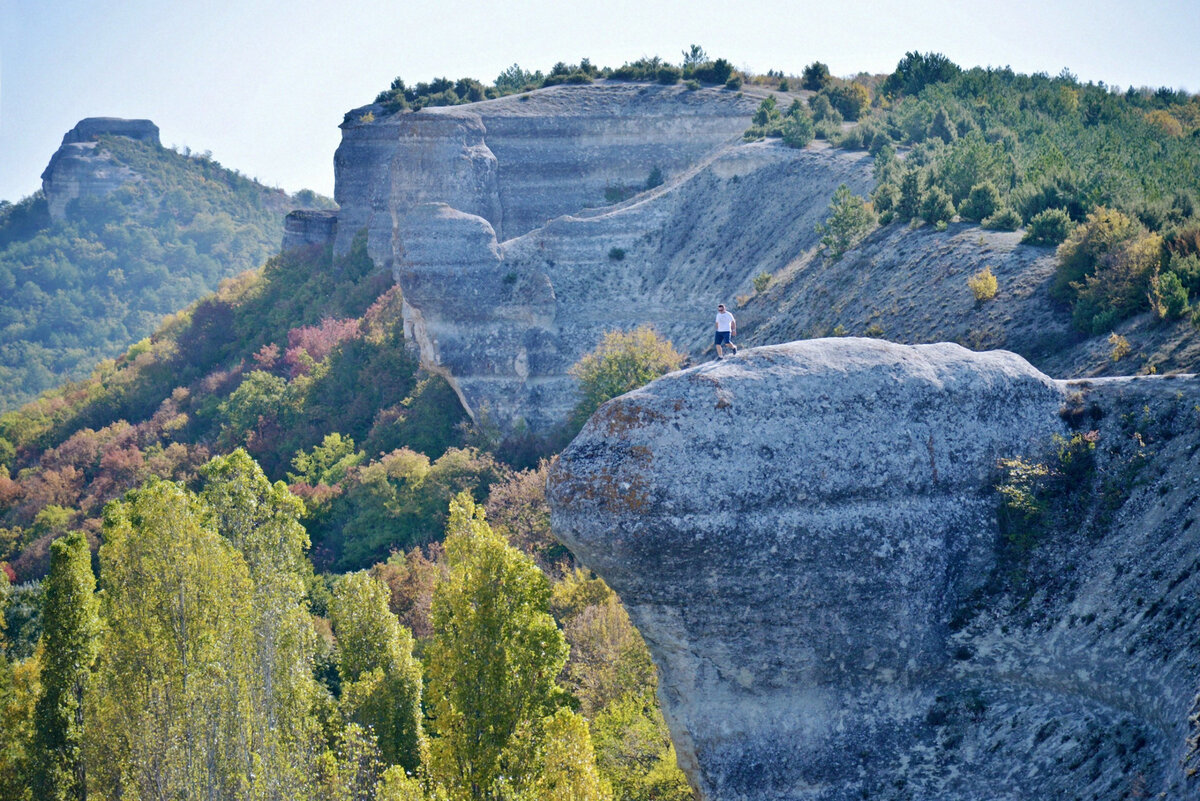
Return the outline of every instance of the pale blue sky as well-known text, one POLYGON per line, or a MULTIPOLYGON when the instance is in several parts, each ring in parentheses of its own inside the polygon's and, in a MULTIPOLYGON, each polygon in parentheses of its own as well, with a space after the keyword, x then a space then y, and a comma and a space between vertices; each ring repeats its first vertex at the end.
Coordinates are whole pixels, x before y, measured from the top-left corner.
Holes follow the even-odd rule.
POLYGON ((160 125, 163 143, 210 151, 222 164, 289 191, 306 187, 333 194, 333 157, 344 112, 369 101, 398 74, 410 83, 438 76, 472 76, 487 83, 514 61, 531 70, 585 57, 602 66, 657 54, 675 62, 690 42, 760 73, 773 68, 795 73, 814 60, 827 62, 835 74, 890 71, 906 50, 939 51, 964 67, 1010 65, 1017 71, 1059 73, 1065 66, 1081 78, 1119 86, 1164 85, 1200 92, 1200 0, 1093 1, 921 2, 914 0, 824 0, 820 2, 607 0, 596 3, 530 2, 330 0, 0 0, 0 199, 17 200, 40 187, 40 173, 65 132, 84 116, 147 117, 160 125))

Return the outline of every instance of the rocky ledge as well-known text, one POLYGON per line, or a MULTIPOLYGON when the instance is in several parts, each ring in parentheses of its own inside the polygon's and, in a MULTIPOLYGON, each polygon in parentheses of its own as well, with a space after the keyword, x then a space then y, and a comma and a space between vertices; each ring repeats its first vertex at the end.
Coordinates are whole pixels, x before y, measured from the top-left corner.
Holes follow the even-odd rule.
POLYGON ((1200 790, 1184 776, 1190 713, 1200 677, 1200 626, 1193 602, 1200 588, 1196 412, 1200 391, 1194 378, 1057 383, 1008 352, 973 353, 955 345, 902 346, 866 339, 826 339, 766 347, 676 373, 602 406, 557 462, 549 484, 555 534, 618 591, 650 647, 660 673, 660 693, 683 768, 702 799, 974 799, 1198 797, 1200 790), (1073 425, 1096 443, 1095 490, 1078 486, 1077 530, 1046 532, 1029 553, 1017 555, 997 526, 998 458, 1050 459, 1073 425))

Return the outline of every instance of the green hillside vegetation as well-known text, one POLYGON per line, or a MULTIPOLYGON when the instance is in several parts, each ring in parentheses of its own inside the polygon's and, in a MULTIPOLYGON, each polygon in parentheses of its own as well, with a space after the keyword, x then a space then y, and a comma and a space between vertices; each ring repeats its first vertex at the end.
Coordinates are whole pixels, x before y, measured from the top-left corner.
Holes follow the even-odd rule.
POLYGON ((154 330, 162 319, 216 288, 219 281, 259 265, 279 248, 286 213, 297 206, 324 202, 310 192, 293 198, 249 179, 203 155, 186 154, 120 136, 102 137, 99 147, 142 177, 105 197, 83 197, 70 202, 66 219, 52 222, 40 191, 16 204, 0 203, 0 409, 11 408, 64 381, 86 376, 96 362, 119 353, 154 330))
MULTIPOLYGON (((690 798, 656 700, 650 654, 614 595, 602 582, 572 566, 569 554, 552 540, 544 494, 546 464, 520 471, 502 461, 513 453, 468 427, 446 382, 421 373, 403 341, 398 292, 367 258, 361 235, 346 258, 333 259, 328 250, 289 251, 167 320, 156 334, 93 373, 0 418, 0 509, 7 627, 0 678, 0 774, 11 779, 6 798, 63 797, 86 787, 96 797, 126 797, 164 786, 186 798, 214 792, 221 798, 492 798, 507 794, 588 799, 690 798), (71 626, 74 659, 58 669, 40 632, 71 626), (496 688, 480 696, 470 658, 484 648, 496 688), (89 543, 99 547, 100 607, 91 602, 89 543), (150 672, 168 693, 149 692, 139 677, 150 672), (472 735, 482 726, 492 733, 485 743, 472 735)), ((594 358, 630 367, 638 384, 667 369, 644 365, 670 348, 646 330, 629 347, 598 350, 594 358)), ((591 403, 617 390, 592 387, 591 403)))

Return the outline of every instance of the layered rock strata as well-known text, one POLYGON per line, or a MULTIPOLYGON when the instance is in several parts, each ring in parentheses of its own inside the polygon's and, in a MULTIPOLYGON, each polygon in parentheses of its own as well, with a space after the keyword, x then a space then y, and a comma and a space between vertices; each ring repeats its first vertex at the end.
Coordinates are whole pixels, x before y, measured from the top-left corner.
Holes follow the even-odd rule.
POLYGON ((870 169, 864 154, 837 153, 817 147, 797 152, 775 143, 741 144, 741 136, 759 99, 717 89, 690 92, 682 87, 609 84, 590 87, 562 87, 465 106, 434 108, 384 117, 377 106, 349 113, 336 159, 339 214, 336 250, 344 252, 357 231, 367 228, 369 254, 394 272, 405 296, 405 323, 427 366, 446 375, 470 414, 507 430, 525 427, 540 433, 562 422, 576 401, 575 384, 566 371, 609 330, 651 324, 683 350, 701 352, 709 343, 715 304, 749 292, 755 274, 778 270, 817 242, 816 223, 824 218, 829 197, 841 182, 862 193, 870 187, 870 169))
POLYGON ((282 242, 282 250, 288 250, 307 247, 332 245, 336 237, 338 217, 337 211, 300 209, 289 212, 285 218, 282 242))
POLYGON ((114 118, 86 118, 65 134, 61 146, 53 155, 42 175, 43 190, 52 219, 59 220, 65 217, 67 203, 82 196, 104 196, 132 181, 140 180, 139 176, 128 167, 117 162, 97 145, 99 136, 122 136, 159 145, 159 128, 149 120, 137 120, 114 118))
POLYGON ((668 376, 603 406, 561 457, 549 480, 555 534, 618 591, 650 647, 660 674, 660 693, 682 765, 702 799, 963 799, 1198 797, 1181 767, 1200 670, 1200 627, 1192 602, 1200 588, 1196 413, 1197 381, 1053 382, 1010 352, 973 353, 954 345, 900 346, 874 340, 834 339, 765 347, 668 376), (1122 477, 1077 515, 1091 522, 1075 533, 1048 533, 1027 558, 1014 560, 997 528, 997 458, 1046 456, 1072 423, 1095 431, 1100 474, 1122 477), (1141 491, 1119 486, 1144 464, 1153 450, 1155 467, 1141 491))

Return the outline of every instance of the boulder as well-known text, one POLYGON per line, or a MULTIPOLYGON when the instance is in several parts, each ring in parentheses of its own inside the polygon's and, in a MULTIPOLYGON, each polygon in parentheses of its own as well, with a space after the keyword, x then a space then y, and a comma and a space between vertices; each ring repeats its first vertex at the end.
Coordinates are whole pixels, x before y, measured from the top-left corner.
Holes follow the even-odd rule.
POLYGON ((765 347, 673 374, 602 406, 559 459, 549 479, 554 533, 618 592, 650 648, 660 675, 659 692, 683 768, 702 799, 1003 799, 1064 797, 1125 798, 1133 791, 1188 798, 1182 767, 1200 650, 1197 615, 1148 631, 1130 597, 1172 608, 1199 588, 1196 532, 1178 542, 1179 520, 1195 513, 1194 426, 1180 422, 1172 482, 1190 485, 1176 496, 1161 491, 1150 514, 1130 499, 1112 521, 1096 524, 1100 540, 1053 539, 1037 551, 1029 580, 1012 580, 997 522, 997 459, 1051 452, 1069 422, 1099 425, 1093 435, 1119 453, 1134 442, 1120 426, 1123 412, 1185 416, 1200 396, 1196 382, 1089 385, 1053 381, 1010 352, 973 353, 953 344, 906 346, 846 337, 765 347), (1129 567, 1145 552, 1157 560, 1134 579, 1129 567), (1163 520, 1162 498, 1173 499, 1176 517, 1163 520))

